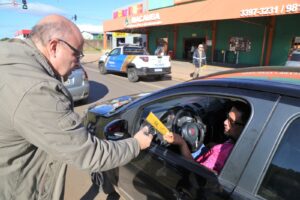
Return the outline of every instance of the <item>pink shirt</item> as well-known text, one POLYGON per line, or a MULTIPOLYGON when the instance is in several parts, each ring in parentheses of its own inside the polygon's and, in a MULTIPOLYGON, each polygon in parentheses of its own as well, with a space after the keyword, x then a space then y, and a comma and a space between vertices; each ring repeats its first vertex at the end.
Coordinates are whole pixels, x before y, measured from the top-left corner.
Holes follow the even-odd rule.
POLYGON ((215 171, 218 173, 221 171, 224 165, 234 146, 234 144, 232 140, 228 140, 222 144, 219 144, 212 147, 208 152, 201 156, 196 160, 199 164, 206 166, 206 167, 215 171))

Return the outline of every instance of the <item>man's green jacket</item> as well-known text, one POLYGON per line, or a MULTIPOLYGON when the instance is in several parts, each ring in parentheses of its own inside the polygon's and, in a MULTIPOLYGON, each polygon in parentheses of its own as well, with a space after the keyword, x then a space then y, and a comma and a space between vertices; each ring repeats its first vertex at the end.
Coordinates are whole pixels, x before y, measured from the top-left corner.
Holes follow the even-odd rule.
POLYGON ((71 164, 80 169, 90 172, 104 171, 127 163, 139 154, 140 148, 136 139, 132 138, 117 142, 103 141, 93 136, 82 126, 80 116, 73 111, 73 104, 72 97, 52 69, 47 60, 35 46, 31 40, 14 40, 0 42, 0 162, 0 199, 6 200, 17 199, 25 200, 40 199, 54 200, 63 198, 64 184, 67 164, 71 164))

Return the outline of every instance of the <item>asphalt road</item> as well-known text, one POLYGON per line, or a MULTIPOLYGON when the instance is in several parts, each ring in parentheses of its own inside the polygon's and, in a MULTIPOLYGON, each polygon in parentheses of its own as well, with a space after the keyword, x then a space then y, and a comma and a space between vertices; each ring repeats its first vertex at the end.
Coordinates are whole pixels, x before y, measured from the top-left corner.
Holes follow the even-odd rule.
MULTIPOLYGON (((126 75, 118 74, 113 74, 101 75, 97 68, 97 62, 89 63, 84 65, 89 77, 90 89, 90 95, 87 103, 85 104, 79 103, 81 102, 75 104, 75 111, 83 116, 86 109, 91 105, 98 101, 105 101, 117 97, 125 95, 134 94, 144 92, 149 92, 161 89, 179 83, 179 81, 171 80, 171 77, 167 76, 161 80, 158 81, 153 79, 142 79, 141 81, 134 83, 129 82, 126 75)), ((92 185, 90 179, 89 172, 81 171, 71 166, 68 167, 67 175, 65 193, 65 200, 73 200, 77 199, 84 200, 105 200, 106 196, 103 192, 99 193, 95 188, 91 187, 92 185)))

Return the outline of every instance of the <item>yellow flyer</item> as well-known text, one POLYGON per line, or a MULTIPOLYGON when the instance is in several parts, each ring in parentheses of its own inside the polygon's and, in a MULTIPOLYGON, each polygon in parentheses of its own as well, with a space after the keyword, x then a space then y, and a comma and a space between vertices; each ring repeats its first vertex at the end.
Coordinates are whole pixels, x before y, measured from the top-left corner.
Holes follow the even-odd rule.
POLYGON ((154 127, 157 131, 163 135, 164 135, 170 132, 166 126, 151 112, 150 112, 146 119, 146 121, 154 127))

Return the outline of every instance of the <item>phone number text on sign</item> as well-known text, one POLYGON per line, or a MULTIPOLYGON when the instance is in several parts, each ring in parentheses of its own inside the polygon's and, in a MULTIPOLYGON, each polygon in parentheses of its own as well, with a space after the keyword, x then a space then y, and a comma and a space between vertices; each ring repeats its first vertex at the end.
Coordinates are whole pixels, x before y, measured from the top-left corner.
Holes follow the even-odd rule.
POLYGON ((243 17, 260 16, 278 14, 285 14, 296 13, 300 11, 300 4, 294 3, 296 4, 290 4, 279 6, 273 6, 269 7, 257 8, 244 9, 240 11, 240 16, 243 17))

